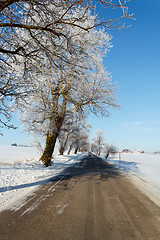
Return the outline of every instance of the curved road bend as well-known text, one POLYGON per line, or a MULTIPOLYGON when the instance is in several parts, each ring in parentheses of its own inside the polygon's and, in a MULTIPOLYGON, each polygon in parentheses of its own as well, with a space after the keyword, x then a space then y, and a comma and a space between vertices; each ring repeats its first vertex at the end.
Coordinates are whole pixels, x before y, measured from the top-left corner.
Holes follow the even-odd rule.
POLYGON ((67 240, 160 240, 160 208, 157 206, 145 196, 125 177, 120 174, 117 169, 95 156, 88 156, 74 167, 70 168, 60 176, 54 179, 50 182, 42 186, 33 196, 28 199, 26 204, 16 211, 4 211, 0 213, 0 240, 7 240, 67 240))

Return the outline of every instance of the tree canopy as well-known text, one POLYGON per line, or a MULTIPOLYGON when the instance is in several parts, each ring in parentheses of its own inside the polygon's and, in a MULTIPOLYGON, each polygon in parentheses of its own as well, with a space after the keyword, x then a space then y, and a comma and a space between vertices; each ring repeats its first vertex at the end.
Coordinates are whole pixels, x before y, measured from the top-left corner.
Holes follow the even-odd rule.
POLYGON ((110 107, 118 107, 115 97, 115 89, 110 77, 103 65, 103 57, 111 47, 111 36, 104 30, 117 27, 120 28, 124 25, 119 25, 119 21, 133 16, 128 13, 128 1, 116 0, 109 1, 101 0, 94 1, 76 0, 17 0, 2 0, 0 3, 0 10, 1 14, 0 23, 1 42, 0 49, 0 60, 1 64, 0 71, 1 80, 0 85, 0 103, 3 107, 1 111, 7 121, 1 120, 2 125, 9 126, 7 122, 10 120, 10 112, 8 108, 9 99, 13 101, 15 109, 21 112, 21 117, 27 131, 46 135, 46 146, 41 159, 48 167, 53 152, 56 140, 60 133, 61 128, 67 112, 70 108, 74 108, 78 112, 93 113, 99 115, 107 115, 110 107), (100 20, 96 12, 96 5, 97 3, 107 8, 116 8, 122 10, 120 15, 113 19, 100 20))

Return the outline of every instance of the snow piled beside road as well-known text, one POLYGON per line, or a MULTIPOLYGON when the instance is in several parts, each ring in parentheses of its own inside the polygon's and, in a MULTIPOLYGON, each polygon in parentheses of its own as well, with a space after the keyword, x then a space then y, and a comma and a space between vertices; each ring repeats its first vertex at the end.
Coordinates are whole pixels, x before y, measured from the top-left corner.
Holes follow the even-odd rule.
POLYGON ((124 173, 131 178, 132 182, 145 194, 153 201, 158 205, 160 206, 160 154, 146 154, 148 153, 140 154, 126 153, 122 153, 121 156, 121 161, 119 161, 119 155, 112 156, 107 159, 107 161, 111 163, 121 170, 124 173))
POLYGON ((45 168, 42 163, 38 161, 40 155, 36 148, 28 147, 1 146, 0 147, 0 211, 12 208, 15 203, 17 202, 21 203, 22 199, 26 198, 27 196, 31 194, 41 185, 48 181, 52 178, 57 175, 61 172, 66 168, 80 161, 84 154, 75 155, 67 156, 54 156, 53 160, 54 164, 50 168, 45 168))
MULTIPOLYGON (((38 161, 40 155, 36 148, 28 147, 0 146, 0 211, 7 209, 13 208, 16 204, 20 205, 24 202, 26 197, 33 194, 35 190, 68 167, 80 161, 85 154, 74 155, 68 156, 67 155, 61 156, 56 155, 53 160, 54 164, 50 168, 45 168, 42 163, 38 161)), ((107 159, 108 162, 115 165, 117 167, 131 179, 135 185, 160 207, 160 154, 142 154, 122 153, 121 156, 121 161, 119 161, 119 155, 111 156, 107 159)))

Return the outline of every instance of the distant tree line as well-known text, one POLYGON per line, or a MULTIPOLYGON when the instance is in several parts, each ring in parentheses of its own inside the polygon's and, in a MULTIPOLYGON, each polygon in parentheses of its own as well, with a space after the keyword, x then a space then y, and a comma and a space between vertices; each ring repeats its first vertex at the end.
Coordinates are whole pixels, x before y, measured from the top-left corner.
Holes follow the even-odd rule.
POLYGON ((92 142, 91 143, 90 148, 91 152, 97 155, 102 155, 107 159, 109 155, 110 154, 114 154, 119 150, 113 145, 111 145, 105 142, 104 138, 104 134, 102 130, 97 130, 95 133, 95 135, 92 142))

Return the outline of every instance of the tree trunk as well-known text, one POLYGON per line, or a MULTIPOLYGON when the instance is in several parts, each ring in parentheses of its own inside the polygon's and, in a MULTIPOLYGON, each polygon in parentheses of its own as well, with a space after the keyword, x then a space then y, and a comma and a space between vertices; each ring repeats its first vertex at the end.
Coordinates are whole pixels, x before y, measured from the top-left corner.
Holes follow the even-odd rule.
POLYGON ((60 145, 59 152, 60 155, 63 155, 65 148, 63 145, 60 145))
POLYGON ((107 159, 109 155, 109 151, 108 151, 105 156, 105 159, 107 159))
MULTIPOLYGON (((55 129, 53 133, 52 134, 48 134, 46 140, 46 145, 43 153, 40 159, 40 161, 42 161, 47 168, 50 165, 53 152, 54 152, 54 150, 57 138, 59 135, 62 124, 65 116, 66 106, 67 103, 65 98, 64 97, 63 102, 61 108, 61 113, 56 115, 60 115, 55 118, 54 119, 55 129)), ((52 118, 51 122, 51 124, 53 120, 52 118)), ((57 112, 58 114, 58 109, 57 112)))
POLYGON ((101 149, 100 143, 99 142, 98 149, 98 155, 100 155, 101 149))
POLYGON ((52 155, 54 151, 55 146, 58 135, 59 135, 60 129, 61 128, 64 117, 60 119, 55 122, 56 123, 56 127, 55 131, 51 134, 48 134, 46 140, 46 145, 43 153, 40 159, 40 161, 42 161, 46 167, 50 166, 52 155))
POLYGON ((46 141, 46 145, 43 153, 40 159, 40 161, 42 161, 46 167, 50 166, 52 156, 56 142, 56 140, 58 136, 58 134, 57 133, 53 133, 55 134, 47 135, 46 141))
POLYGON ((70 145, 68 152, 68 154, 69 156, 72 149, 72 145, 70 145))
POLYGON ((69 134, 66 138, 65 142, 62 146, 61 144, 59 150, 60 155, 63 155, 64 151, 65 151, 68 139, 69 134))
POLYGON ((77 154, 78 150, 78 147, 76 147, 74 153, 75 154, 77 154))

